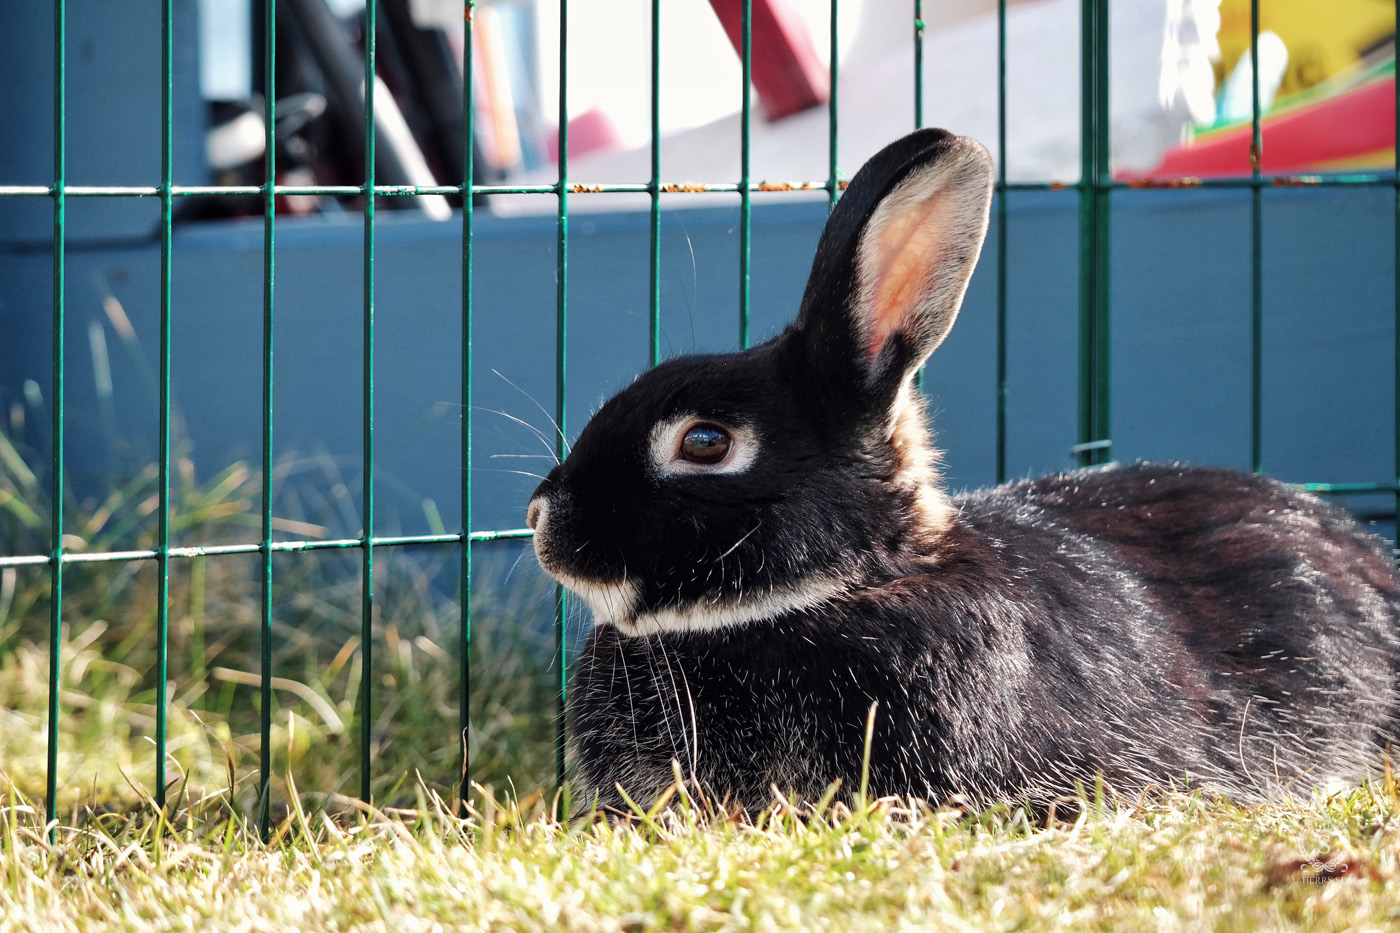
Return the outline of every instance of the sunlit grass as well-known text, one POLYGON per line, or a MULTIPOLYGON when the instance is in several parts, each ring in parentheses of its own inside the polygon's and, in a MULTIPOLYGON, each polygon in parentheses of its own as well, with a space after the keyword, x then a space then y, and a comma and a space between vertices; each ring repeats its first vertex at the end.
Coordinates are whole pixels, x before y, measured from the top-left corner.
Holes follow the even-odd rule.
POLYGON ((560 820, 538 802, 530 814, 508 801, 484 801, 464 819, 421 785, 412 807, 385 812, 337 798, 329 811, 291 810, 266 843, 238 819, 165 819, 108 815, 79 828, 58 826, 52 845, 36 810, 21 803, 0 809, 0 929, 178 928, 675 930, 782 929, 881 930, 906 929, 1386 929, 1400 924, 1400 801, 1393 783, 1378 782, 1332 798, 1244 808, 1191 795, 1109 806, 1083 801, 1075 820, 1042 823, 1013 808, 978 814, 876 801, 848 811, 840 802, 815 809, 779 804, 748 822, 673 796, 670 809, 642 814, 560 820))

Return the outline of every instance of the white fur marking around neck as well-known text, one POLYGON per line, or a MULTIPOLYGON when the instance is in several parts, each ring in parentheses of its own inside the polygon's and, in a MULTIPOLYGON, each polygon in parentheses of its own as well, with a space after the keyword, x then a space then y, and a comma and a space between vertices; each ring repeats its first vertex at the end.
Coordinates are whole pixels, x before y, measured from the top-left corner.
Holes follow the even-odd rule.
POLYGON ((656 634, 715 631, 721 629, 774 618, 792 612, 810 609, 835 600, 850 588, 843 580, 812 579, 795 586, 765 593, 750 593, 738 599, 714 603, 702 601, 679 607, 671 607, 622 616, 595 613, 595 623, 615 625, 625 634, 639 637, 656 634))

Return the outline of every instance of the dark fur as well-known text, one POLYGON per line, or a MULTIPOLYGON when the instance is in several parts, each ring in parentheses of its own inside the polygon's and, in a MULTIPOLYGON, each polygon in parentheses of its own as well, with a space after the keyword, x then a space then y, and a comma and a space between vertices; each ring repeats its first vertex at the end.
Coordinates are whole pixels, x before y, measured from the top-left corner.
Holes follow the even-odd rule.
POLYGON ((1042 803, 1100 775, 1121 792, 1190 779, 1243 799, 1330 779, 1354 779, 1378 763, 1382 739, 1394 735, 1395 626, 1400 600, 1388 555, 1345 514, 1273 481, 1228 471, 1145 465, 1048 477, 959 498, 959 516, 935 554, 898 560, 847 603, 721 632, 629 638, 610 625, 592 633, 572 691, 577 751, 589 788, 615 803, 614 782, 644 793, 670 783, 672 756, 706 786, 728 790, 741 801, 765 803, 773 785, 813 799, 838 777, 849 791, 859 785, 867 709, 878 700, 870 774, 871 789, 941 801, 958 792, 982 800, 1029 798, 1042 803), (693 719, 699 738, 685 739, 693 719))
MULTIPOLYGON (((704 787, 750 807, 768 803, 772 786, 813 799, 839 778, 848 794, 859 785, 867 711, 878 702, 871 752, 870 790, 940 801, 954 794, 1044 803, 1100 776, 1121 793, 1188 781, 1244 799, 1362 777, 1397 733, 1397 676, 1400 672, 1400 590, 1388 549, 1340 510, 1272 480, 1226 470, 1150 465, 1050 476, 956 498, 932 521, 919 502, 933 480, 912 469, 889 437, 890 414, 901 386, 938 340, 922 318, 904 326, 871 356, 863 353, 857 245, 876 208, 905 177, 956 152, 957 138, 927 130, 888 147, 859 173, 827 226, 798 321, 776 340, 740 354, 679 359, 655 368, 606 404, 536 494, 549 508, 548 531, 535 541, 545 567, 577 581, 636 585, 635 616, 666 609, 744 604, 799 581, 842 581, 840 594, 813 607, 714 629, 637 636, 603 624, 591 633, 570 692, 574 748, 586 796, 619 804, 615 784, 644 799, 672 781, 672 759, 704 787), (741 474, 661 476, 649 458, 646 439, 652 426, 685 411, 753 429, 762 440, 756 461, 741 474)), ((982 238, 977 230, 950 261, 970 267, 982 238)))

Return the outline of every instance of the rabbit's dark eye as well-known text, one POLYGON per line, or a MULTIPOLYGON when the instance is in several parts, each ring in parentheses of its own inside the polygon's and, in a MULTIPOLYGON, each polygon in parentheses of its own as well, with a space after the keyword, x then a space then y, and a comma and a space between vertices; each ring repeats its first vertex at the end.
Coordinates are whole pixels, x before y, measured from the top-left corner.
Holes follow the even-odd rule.
POLYGON ((680 455, 682 459, 694 463, 708 465, 717 464, 726 458, 731 448, 732 440, 728 432, 714 425, 701 424, 690 428, 683 437, 680 446, 680 455))

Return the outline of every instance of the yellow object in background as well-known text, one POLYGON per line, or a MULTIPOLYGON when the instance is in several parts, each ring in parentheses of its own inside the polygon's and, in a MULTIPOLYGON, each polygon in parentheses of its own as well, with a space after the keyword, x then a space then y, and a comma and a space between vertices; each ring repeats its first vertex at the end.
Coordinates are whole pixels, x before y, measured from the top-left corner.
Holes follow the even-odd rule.
MULTIPOLYGON (((1288 51, 1288 66, 1279 90, 1280 97, 1303 91, 1355 64, 1359 58, 1394 34, 1396 22, 1394 0, 1259 0, 1260 30, 1278 33, 1288 51)), ((1221 60, 1217 65, 1217 87, 1251 45, 1251 0, 1222 0, 1220 7, 1221 25, 1219 36, 1221 60)))

